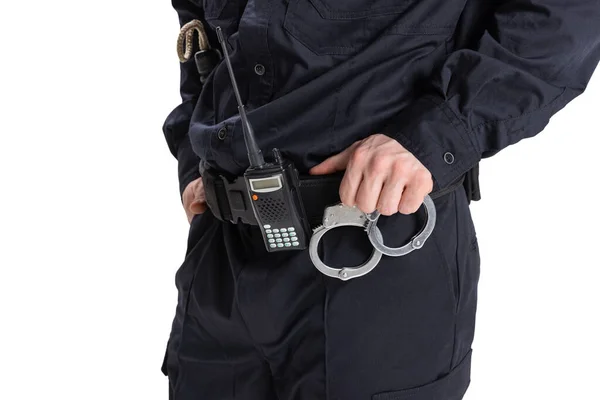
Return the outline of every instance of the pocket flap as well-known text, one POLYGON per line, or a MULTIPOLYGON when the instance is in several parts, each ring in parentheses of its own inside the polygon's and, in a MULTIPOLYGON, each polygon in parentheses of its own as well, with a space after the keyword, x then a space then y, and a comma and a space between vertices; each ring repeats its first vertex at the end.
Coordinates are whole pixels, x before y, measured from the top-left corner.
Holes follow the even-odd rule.
POLYGON ((457 367, 444 377, 438 380, 420 387, 397 391, 376 394, 372 396, 372 400, 435 400, 439 399, 450 400, 461 400, 470 383, 471 352, 470 350, 457 367))

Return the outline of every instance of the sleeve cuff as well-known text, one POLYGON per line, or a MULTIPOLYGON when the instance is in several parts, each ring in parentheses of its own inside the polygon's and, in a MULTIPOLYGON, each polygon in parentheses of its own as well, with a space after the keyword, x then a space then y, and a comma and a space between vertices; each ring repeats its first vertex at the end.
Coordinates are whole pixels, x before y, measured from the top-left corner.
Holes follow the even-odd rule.
POLYGON ((416 157, 431 172, 434 182, 434 191, 447 187, 458 179, 477 164, 481 158, 481 154, 474 146, 462 123, 444 101, 434 96, 425 96, 413 103, 399 114, 386 126, 383 133, 396 140, 416 157))
POLYGON ((179 182, 180 196, 182 196, 184 191, 188 184, 201 176, 199 169, 200 158, 194 153, 188 140, 184 140, 181 144, 177 152, 179 182))

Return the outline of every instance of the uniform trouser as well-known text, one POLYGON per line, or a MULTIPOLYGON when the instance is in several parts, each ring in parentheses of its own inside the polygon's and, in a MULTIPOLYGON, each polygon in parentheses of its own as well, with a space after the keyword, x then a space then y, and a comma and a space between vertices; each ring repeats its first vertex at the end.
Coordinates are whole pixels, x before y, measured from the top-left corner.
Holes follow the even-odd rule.
MULTIPOLYGON (((194 218, 190 228, 186 258, 176 275, 179 298, 163 368, 169 379, 170 398, 176 400, 326 400, 460 400, 470 383, 471 347, 475 327, 476 293, 480 263, 475 230, 464 190, 459 189, 435 201, 438 217, 434 232, 422 249, 401 257, 383 257, 378 266, 366 276, 345 282, 324 276, 314 268, 307 251, 267 253, 257 227, 222 223, 209 212, 194 218)), ((330 266, 357 266, 371 254, 372 249, 362 229, 342 227, 328 232, 322 240, 321 258, 330 266)), ((414 214, 381 218, 379 223, 386 245, 398 246, 407 242, 422 226, 426 214, 422 209, 414 214)))

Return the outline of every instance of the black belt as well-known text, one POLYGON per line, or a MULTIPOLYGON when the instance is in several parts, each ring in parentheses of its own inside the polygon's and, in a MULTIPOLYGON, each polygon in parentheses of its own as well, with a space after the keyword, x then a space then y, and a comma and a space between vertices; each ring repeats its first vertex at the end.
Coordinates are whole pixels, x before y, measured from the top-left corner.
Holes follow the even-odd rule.
MULTIPOLYGON (((248 195, 244 178, 239 176, 234 182, 210 170, 204 170, 202 176, 207 203, 214 216, 219 220, 234 223, 246 223, 252 225, 257 225, 248 195)), ((311 225, 321 224, 322 220, 324 209, 329 206, 340 202, 339 193, 339 188, 344 174, 333 174, 335 175, 311 176, 300 176, 300 182, 299 187, 305 211, 311 225)), ((465 177, 463 176, 459 180, 445 188, 431 193, 430 197, 434 200, 452 192, 463 185, 465 177)))

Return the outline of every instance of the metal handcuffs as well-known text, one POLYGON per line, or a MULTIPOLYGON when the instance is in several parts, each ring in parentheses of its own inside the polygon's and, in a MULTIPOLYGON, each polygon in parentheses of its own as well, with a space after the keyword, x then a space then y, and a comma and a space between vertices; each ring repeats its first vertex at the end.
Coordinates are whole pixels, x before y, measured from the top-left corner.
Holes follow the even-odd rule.
POLYGON ((309 244, 309 255, 316 268, 326 276, 337 278, 345 281, 365 275, 374 269, 384 254, 393 257, 403 256, 422 247, 433 231, 436 221, 436 211, 434 203, 430 196, 426 196, 423 203, 428 218, 423 228, 406 245, 396 248, 385 246, 381 232, 377 226, 380 215, 378 211, 368 214, 364 213, 355 207, 349 207, 340 203, 326 208, 323 217, 323 224, 315 228, 309 244), (344 226, 364 228, 373 247, 373 251, 369 259, 364 263, 355 267, 334 268, 326 265, 320 258, 318 254, 318 245, 324 234, 330 230, 344 226))

